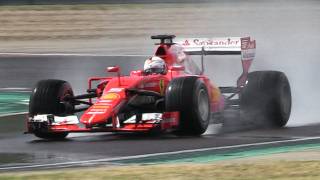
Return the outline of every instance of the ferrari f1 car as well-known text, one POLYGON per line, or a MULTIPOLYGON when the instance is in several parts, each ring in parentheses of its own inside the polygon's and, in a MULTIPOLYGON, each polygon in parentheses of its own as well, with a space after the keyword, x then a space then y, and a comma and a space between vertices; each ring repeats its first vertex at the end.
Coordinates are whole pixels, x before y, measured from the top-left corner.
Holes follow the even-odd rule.
POLYGON ((200 135, 205 132, 210 122, 218 114, 229 108, 239 108, 240 119, 246 119, 252 121, 259 121, 263 118, 270 125, 278 127, 285 126, 289 118, 291 109, 291 95, 289 82, 284 73, 276 71, 262 71, 248 72, 255 55, 256 42, 248 37, 240 38, 236 37, 218 38, 187 38, 175 39, 175 35, 157 35, 150 38, 160 40, 154 56, 160 57, 165 61, 167 68, 166 73, 147 73, 142 70, 132 71, 129 76, 121 76, 120 66, 107 67, 107 72, 112 72, 114 77, 93 77, 88 80, 88 88, 87 93, 75 96, 69 83, 65 81, 52 79, 39 81, 31 94, 29 108, 29 116, 27 120, 27 132, 41 138, 50 139, 56 139, 65 138, 69 133, 76 132, 172 132, 179 135, 200 135), (240 55, 243 70, 234 87, 219 87, 213 84, 208 77, 204 75, 204 59, 205 55, 240 55), (201 65, 200 69, 191 59, 192 55, 201 55, 201 65), (79 118, 75 113, 85 111, 79 118))

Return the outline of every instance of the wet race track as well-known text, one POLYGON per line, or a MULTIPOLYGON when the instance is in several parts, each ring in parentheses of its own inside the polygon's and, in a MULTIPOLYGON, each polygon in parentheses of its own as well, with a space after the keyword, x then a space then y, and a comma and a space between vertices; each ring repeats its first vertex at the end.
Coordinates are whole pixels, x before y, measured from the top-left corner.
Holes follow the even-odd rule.
MULTIPOLYGON (((223 126, 214 124, 210 125, 209 130, 201 137, 179 137, 169 134, 165 134, 154 136, 135 134, 121 134, 107 133, 85 134, 71 134, 65 141, 48 141, 39 139, 31 135, 23 135, 25 114, 22 115, 6 116, 1 117, 0 149, 0 170, 5 170, 20 168, 26 169, 56 167, 81 166, 85 165, 106 164, 115 164, 145 162, 164 162, 184 158, 191 153, 200 153, 199 157, 206 153, 215 154, 221 158, 230 157, 235 152, 240 152, 250 150, 288 145, 307 144, 317 144, 320 133, 318 129, 320 125, 301 127, 290 127, 283 129, 258 129, 239 123, 236 117, 231 119, 227 126, 223 126)), ((114 57, 98 56, 100 57, 62 56, 26 56, 22 57, 8 57, 0 59, 8 67, 14 67, 15 73, 8 73, 8 68, 2 67, 2 77, 5 76, 2 82, 10 87, 16 87, 15 97, 20 97, 20 101, 27 101, 29 90, 33 86, 28 82, 35 82, 41 79, 53 78, 66 80, 70 82, 78 94, 86 90, 86 78, 95 75, 100 76, 105 75, 105 67, 112 65, 118 64, 122 67, 124 75, 129 73, 129 67, 138 70, 146 57, 130 57, 124 56, 114 57)), ((10 92, 10 89, 3 88, 2 93, 2 97, 10 92)), ((20 108, 20 112, 27 111, 27 104, 20 108)), ((18 107, 14 106, 10 108, 16 111, 18 107)), ((7 102, 7 104, 15 104, 12 102, 7 102)), ((3 111, 11 112, 8 109, 3 111)))
MULTIPOLYGON (((31 135, 23 135, 25 114, 6 116, 6 114, 14 114, 27 112, 28 93, 39 79, 62 79, 70 82, 76 94, 84 92, 87 87, 87 79, 91 76, 106 76, 105 67, 113 65, 120 65, 123 74, 128 74, 130 70, 141 69, 144 61, 151 54, 150 41, 141 43, 141 47, 137 48, 129 43, 138 42, 132 39, 127 45, 134 47, 126 52, 119 44, 115 44, 113 55, 108 56, 98 55, 1 55, 0 62, 0 171, 55 167, 86 166, 98 164, 154 163, 176 161, 190 157, 201 157, 205 159, 224 159, 251 156, 245 151, 257 154, 257 150, 273 151, 277 148, 284 146, 288 148, 319 146, 320 140, 318 108, 319 95, 318 90, 320 86, 317 77, 320 77, 319 69, 320 25, 319 20, 320 16, 319 5, 317 1, 292 2, 282 1, 269 1, 262 4, 249 2, 233 4, 227 0, 226 3, 212 3, 207 6, 201 5, 203 11, 197 10, 196 15, 204 18, 199 18, 195 22, 195 16, 188 15, 192 20, 184 22, 183 28, 179 29, 154 29, 146 32, 145 39, 155 33, 179 32, 186 37, 196 36, 203 37, 226 36, 241 36, 252 35, 257 41, 257 55, 252 70, 277 70, 284 71, 290 79, 293 99, 293 111, 289 122, 289 126, 282 129, 258 129, 244 125, 235 118, 226 126, 211 125, 208 131, 202 137, 179 137, 168 134, 149 136, 130 134, 99 133, 95 134, 71 134, 65 141, 49 141, 41 140, 31 135), (143 54, 133 56, 122 54, 143 54), (213 10, 208 11, 209 6, 213 10), (207 158, 208 153, 212 156, 207 158), (148 43, 148 47, 143 46, 148 43)), ((234 85, 236 78, 241 72, 239 57, 228 57, 222 57, 222 61, 206 57, 207 75, 220 86, 234 85)), ((188 159, 187 162, 196 162, 200 159, 188 159)))

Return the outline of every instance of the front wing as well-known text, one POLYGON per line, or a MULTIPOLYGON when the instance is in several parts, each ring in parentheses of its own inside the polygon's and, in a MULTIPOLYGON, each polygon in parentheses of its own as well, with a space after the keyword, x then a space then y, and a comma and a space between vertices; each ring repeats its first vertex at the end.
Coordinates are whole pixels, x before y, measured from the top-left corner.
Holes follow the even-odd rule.
POLYGON ((179 112, 167 112, 163 113, 148 113, 142 114, 142 118, 139 122, 134 115, 122 123, 119 122, 119 118, 115 115, 112 119, 112 122, 108 124, 104 124, 88 127, 81 123, 76 115, 66 116, 55 116, 51 114, 36 115, 36 116, 28 118, 27 123, 28 133, 34 133, 35 131, 48 132, 147 132, 151 131, 156 130, 162 131, 173 130, 177 128, 179 124, 179 112))

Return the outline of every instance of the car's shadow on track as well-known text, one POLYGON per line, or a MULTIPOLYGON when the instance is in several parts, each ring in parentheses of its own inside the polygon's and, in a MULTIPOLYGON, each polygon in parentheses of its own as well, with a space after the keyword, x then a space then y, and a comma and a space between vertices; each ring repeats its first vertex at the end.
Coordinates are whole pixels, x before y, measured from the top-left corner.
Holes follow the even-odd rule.
POLYGON ((159 141, 182 140, 192 140, 219 137, 233 133, 249 131, 255 130, 259 131, 260 130, 271 130, 284 129, 280 128, 270 127, 269 125, 258 120, 254 122, 241 121, 237 116, 230 116, 225 118, 218 131, 210 129, 218 124, 210 124, 208 128, 207 132, 202 135, 198 136, 177 135, 173 133, 169 132, 152 132, 148 133, 126 132, 122 132, 90 133, 81 133, 69 134, 68 138, 57 140, 51 140, 41 139, 34 137, 29 143, 35 144, 40 143, 48 143, 57 142, 61 143, 84 142, 112 142, 117 141, 121 142, 128 141, 128 142, 135 141, 159 141))
POLYGON ((116 132, 118 133, 108 133, 90 134, 92 133, 83 134, 80 136, 75 136, 67 137, 66 139, 58 140, 52 140, 40 139, 36 138, 28 142, 32 144, 41 143, 48 143, 57 142, 62 143, 81 142, 100 142, 121 141, 150 141, 150 140, 154 141, 161 140, 161 141, 166 140, 188 139, 197 139, 206 138, 206 135, 198 136, 180 136, 169 133, 159 133, 155 134, 145 133, 122 133, 116 132))
MULTIPOLYGON (((49 143, 56 142, 61 143, 84 142, 108 142, 117 141, 121 142, 126 141, 159 141, 182 140, 189 140, 204 139, 218 137, 223 136, 230 133, 237 132, 253 130, 258 128, 252 126, 241 127, 226 127, 221 129, 220 132, 213 134, 206 134, 198 136, 182 135, 177 135, 170 133, 165 132, 161 133, 124 133, 120 132, 114 133, 97 133, 99 134, 91 133, 86 133, 79 135, 72 135, 64 139, 57 140, 53 140, 39 139, 35 137, 28 143, 34 144, 41 143, 49 143)), ((260 128, 261 129, 267 129, 265 128, 260 128)))
POLYGON ((27 143, 32 143, 30 144, 35 143, 44 143, 59 142, 72 142, 73 140, 68 138, 64 139, 54 140, 44 139, 40 139, 36 137, 33 137, 37 139, 33 139, 27 143))

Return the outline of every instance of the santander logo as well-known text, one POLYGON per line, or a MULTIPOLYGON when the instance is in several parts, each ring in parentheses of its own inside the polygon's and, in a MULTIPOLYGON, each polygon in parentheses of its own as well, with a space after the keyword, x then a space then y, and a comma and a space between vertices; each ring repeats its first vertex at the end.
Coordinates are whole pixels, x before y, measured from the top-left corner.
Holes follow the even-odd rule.
POLYGON ((223 39, 210 39, 200 38, 197 38, 193 39, 189 39, 185 40, 182 44, 184 46, 239 46, 240 44, 240 40, 238 39, 233 39, 229 38, 223 39))
POLYGON ((189 40, 185 40, 182 44, 184 46, 190 46, 189 40))

